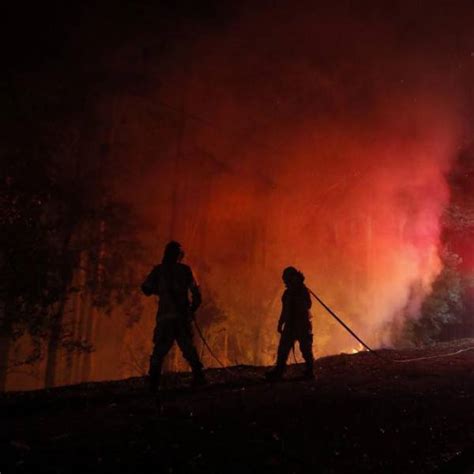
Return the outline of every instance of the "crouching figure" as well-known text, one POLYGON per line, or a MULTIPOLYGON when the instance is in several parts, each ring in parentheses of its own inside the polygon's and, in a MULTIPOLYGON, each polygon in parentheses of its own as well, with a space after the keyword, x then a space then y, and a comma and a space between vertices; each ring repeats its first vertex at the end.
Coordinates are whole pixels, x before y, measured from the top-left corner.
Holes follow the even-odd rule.
POLYGON ((153 339, 154 347, 150 358, 149 377, 149 387, 152 392, 158 388, 164 359, 171 348, 175 340, 193 372, 193 383, 197 385, 205 383, 203 367, 193 341, 192 320, 194 313, 200 305, 201 301, 200 291, 190 267, 181 263, 184 253, 179 242, 171 241, 166 246, 161 264, 154 267, 141 286, 143 293, 148 296, 153 295, 159 296, 159 303, 153 339), (188 298, 191 293, 191 302, 188 298))
POLYGON ((304 374, 306 378, 314 378, 313 369, 313 354, 312 347, 313 339, 310 307, 311 309, 311 299, 309 291, 304 283, 305 276, 295 268, 290 266, 284 269, 282 277, 284 283, 286 287, 282 297, 282 310, 278 325, 278 331, 281 335, 278 348, 277 359, 276 366, 266 374, 267 379, 272 380, 279 380, 283 375, 289 354, 297 340, 305 362, 305 370, 304 374))

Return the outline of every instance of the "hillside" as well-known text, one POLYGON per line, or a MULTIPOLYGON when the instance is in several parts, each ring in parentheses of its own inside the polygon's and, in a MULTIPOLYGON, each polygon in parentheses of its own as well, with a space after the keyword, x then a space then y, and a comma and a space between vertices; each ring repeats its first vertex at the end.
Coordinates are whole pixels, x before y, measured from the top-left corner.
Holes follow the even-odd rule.
POLYGON ((137 378, 116 382, 91 383, 40 391, 7 393, 0 396, 2 416, 0 472, 5 473, 73 472, 260 473, 268 472, 369 473, 388 473, 474 472, 474 349, 474 340, 462 340, 417 350, 398 351, 380 350, 382 357, 393 359, 429 358, 405 363, 391 363, 366 352, 322 358, 316 362, 316 381, 297 380, 302 367, 291 366, 284 381, 272 384, 262 379, 266 368, 245 366, 207 371, 210 384, 195 391, 189 388, 190 374, 168 374, 159 400, 146 392, 143 379, 137 378))

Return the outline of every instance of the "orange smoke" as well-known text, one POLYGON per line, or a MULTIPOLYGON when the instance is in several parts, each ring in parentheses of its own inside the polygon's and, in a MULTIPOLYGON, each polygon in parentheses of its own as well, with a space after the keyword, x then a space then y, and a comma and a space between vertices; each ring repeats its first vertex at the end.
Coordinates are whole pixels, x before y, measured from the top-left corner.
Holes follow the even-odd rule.
MULTIPOLYGON (((394 344, 407 318, 418 318, 419 308, 441 268, 439 256, 440 216, 450 197, 446 177, 462 143, 466 119, 465 101, 472 79, 472 15, 453 13, 448 20, 442 7, 416 5, 403 10, 403 2, 357 6, 342 2, 330 7, 317 7, 314 2, 276 2, 241 3, 238 13, 219 9, 219 21, 183 18, 171 33, 148 27, 120 46, 106 46, 100 76, 124 79, 114 88, 105 87, 97 95, 95 115, 99 139, 107 145, 114 168, 109 191, 132 204, 148 226, 142 237, 150 252, 148 269, 160 260, 164 244, 171 238, 181 241, 202 286, 205 305, 198 314, 210 344, 226 363, 272 364, 275 354, 283 268, 293 264, 306 275, 306 283, 374 348, 394 344)), ((99 380, 146 372, 154 322, 155 302, 147 300, 143 318, 129 329, 123 308, 117 308, 110 317, 97 318, 101 336, 92 341, 95 347, 92 377, 99 380)), ((353 350, 357 345, 316 303, 313 307, 316 355, 353 350)), ((205 365, 217 365, 208 357, 205 365)))
MULTIPOLYGON (((142 143, 135 138, 133 156, 146 155, 147 168, 134 185, 134 196, 156 230, 149 242, 158 258, 164 243, 170 236, 183 242, 199 277, 227 317, 224 327, 239 348, 238 362, 271 363, 274 357, 282 268, 292 264, 304 271, 308 284, 373 346, 390 345, 407 318, 417 318, 421 303, 441 267, 438 252, 441 213, 449 198, 445 176, 455 155, 462 130, 460 95, 445 85, 454 78, 443 77, 439 58, 427 57, 422 44, 416 49, 399 43, 394 25, 375 25, 367 29, 344 13, 292 11, 289 19, 277 8, 263 18, 258 11, 246 14, 226 31, 219 31, 191 43, 181 43, 169 68, 160 78, 161 87, 144 103, 135 103, 146 131, 153 127, 153 137, 142 131, 142 143), (344 37, 334 36, 344 24, 344 37), (260 35, 263 21, 269 30, 260 35), (175 224, 170 225, 172 209, 175 213, 175 224), (173 208, 172 195, 179 197, 173 208)), ((315 305, 316 353, 334 353, 354 345, 350 338, 315 305)))

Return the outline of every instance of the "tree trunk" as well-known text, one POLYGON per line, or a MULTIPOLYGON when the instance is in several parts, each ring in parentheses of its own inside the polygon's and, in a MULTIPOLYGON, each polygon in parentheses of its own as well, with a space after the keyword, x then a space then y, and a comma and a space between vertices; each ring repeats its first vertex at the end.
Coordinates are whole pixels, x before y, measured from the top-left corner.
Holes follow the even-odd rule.
MULTIPOLYGON (((89 304, 89 310, 86 316, 86 328, 85 339, 86 343, 91 344, 94 339, 93 335, 94 331, 94 326, 96 314, 96 310, 94 309, 93 305, 89 304)), ((90 380, 91 371, 92 365, 92 352, 83 352, 83 360, 81 378, 81 382, 86 382, 90 380)))
MULTIPOLYGON (((104 262, 106 255, 105 235, 106 225, 104 220, 101 220, 99 226, 99 236, 100 244, 96 268, 95 269, 95 291, 102 291, 105 276, 104 262)), ((91 294, 88 300, 88 310, 86 315, 85 340, 87 344, 94 345, 96 340, 95 333, 97 319, 101 317, 94 303, 93 295, 91 294)), ((83 361, 81 377, 82 381, 89 381, 91 377, 93 352, 85 352, 83 355, 83 361)))
POLYGON ((58 330, 59 324, 55 324, 55 326, 51 332, 50 340, 48 344, 47 359, 45 377, 45 388, 50 388, 55 386, 55 372, 57 359, 58 341, 60 337, 60 330, 58 330))
POLYGON ((10 332, 6 328, 2 328, 0 332, 0 393, 6 390, 8 363, 9 354, 11 343, 11 336, 10 332))
POLYGON ((54 317, 52 324, 49 342, 48 343, 47 358, 45 376, 45 388, 50 388, 55 386, 56 380, 56 376, 57 356, 60 344, 63 316, 67 298, 65 289, 57 312, 54 317))
POLYGON ((227 328, 225 328, 224 331, 224 342, 223 346, 224 364, 227 366, 231 364, 229 364, 228 345, 228 335, 227 328))
MULTIPOLYGON (((79 268, 75 274, 73 280, 73 286, 82 290, 75 293, 73 298, 73 302, 71 328, 71 339, 76 340, 80 339, 80 329, 83 306, 83 289, 85 285, 85 271, 84 252, 81 252, 79 259, 79 268)), ((65 379, 66 384, 71 384, 77 382, 77 371, 78 359, 76 351, 70 350, 67 355, 67 359, 65 379)))

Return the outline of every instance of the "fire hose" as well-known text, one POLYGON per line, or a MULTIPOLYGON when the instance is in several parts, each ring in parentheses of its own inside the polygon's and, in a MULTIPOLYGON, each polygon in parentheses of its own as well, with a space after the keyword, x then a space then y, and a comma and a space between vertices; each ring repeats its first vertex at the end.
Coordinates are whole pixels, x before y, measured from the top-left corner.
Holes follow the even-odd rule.
POLYGON ((472 350, 474 350, 474 347, 470 347, 466 348, 450 353, 432 356, 428 356, 408 359, 390 359, 383 356, 371 348, 339 317, 337 315, 332 309, 323 302, 321 298, 310 289, 308 288, 309 292, 338 323, 348 332, 364 347, 371 353, 375 355, 381 359, 387 362, 396 363, 404 363, 422 360, 433 359, 451 356, 455 355, 472 350))
POLYGON ((195 317, 192 318, 192 319, 197 332, 201 340, 211 356, 221 367, 228 370, 228 369, 215 354, 209 345, 201 330, 200 326, 199 326, 195 317))
POLYGON ((337 322, 348 332, 364 347, 370 352, 382 359, 386 361, 390 361, 390 360, 382 356, 370 347, 350 328, 342 319, 338 317, 336 313, 319 298, 318 295, 308 288, 308 290, 310 293, 337 322))
POLYGON ((228 366, 224 365, 222 361, 219 358, 214 352, 208 343, 195 317, 193 316, 192 320, 199 336, 202 342, 208 351, 211 356, 221 367, 227 373, 234 377, 236 377, 240 379, 244 378, 245 379, 252 380, 247 377, 243 377, 240 375, 233 372, 228 366))
MULTIPOLYGON (((407 359, 391 359, 383 356, 373 349, 347 325, 318 295, 309 288, 308 289, 309 292, 328 313, 353 337, 369 352, 373 354, 377 357, 386 362, 393 363, 405 363, 423 360, 441 358, 455 355, 469 351, 474 350, 474 347, 469 347, 450 353, 439 355, 429 356, 407 359)), ((204 345, 213 359, 224 369, 233 376, 238 376, 232 370, 225 366, 213 351, 203 334, 195 318, 193 316, 193 321, 197 332, 204 345)), ((296 359, 293 345, 293 357, 296 359)))

